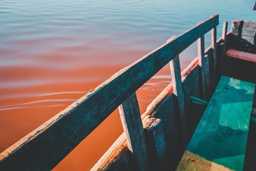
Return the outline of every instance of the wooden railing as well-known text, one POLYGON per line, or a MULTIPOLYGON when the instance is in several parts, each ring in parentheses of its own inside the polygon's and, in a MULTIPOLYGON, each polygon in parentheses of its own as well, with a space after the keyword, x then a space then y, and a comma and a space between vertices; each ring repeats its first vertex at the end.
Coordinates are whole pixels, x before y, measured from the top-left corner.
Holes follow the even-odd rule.
MULTIPOLYGON (((125 133, 128 141, 128 147, 132 152, 140 170, 147 170, 147 154, 145 137, 141 119, 136 95, 136 91, 140 87, 163 67, 170 62, 171 66, 171 76, 179 107, 180 118, 182 121, 185 116, 185 101, 183 87, 181 79, 179 56, 180 53, 198 39, 198 49, 202 74, 203 87, 209 84, 208 79, 209 67, 207 67, 204 61, 204 36, 207 32, 212 31, 212 45, 214 52, 216 48, 216 27, 219 22, 219 16, 215 15, 207 20, 177 37, 167 42, 155 50, 149 53, 134 63, 118 72, 98 87, 93 91, 82 97, 63 111, 59 113, 32 132, 4 151, 0 155, 0 170, 48 170, 52 168, 59 162, 87 136, 112 112, 119 106, 120 115, 123 127, 125 133)), ((184 130, 186 123, 182 123, 184 130)), ((181 130, 184 134, 187 131, 181 130)), ((216 60, 216 51, 214 53, 216 60)))

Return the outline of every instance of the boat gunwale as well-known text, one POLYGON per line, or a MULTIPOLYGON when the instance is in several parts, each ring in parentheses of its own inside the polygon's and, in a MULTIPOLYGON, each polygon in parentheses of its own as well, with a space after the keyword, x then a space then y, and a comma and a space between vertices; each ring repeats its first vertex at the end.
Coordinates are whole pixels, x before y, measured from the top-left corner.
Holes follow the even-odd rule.
POLYGON ((219 16, 215 15, 209 19, 196 25, 194 28, 190 29, 184 33, 172 40, 167 42, 158 48, 147 54, 142 58, 121 70, 112 76, 111 78, 104 82, 94 90, 73 103, 64 110, 50 119, 33 131, 2 152, 0 155, 0 168, 16 168, 21 167, 29 169, 51 169, 60 161, 93 130, 117 107, 148 80, 177 55, 198 39, 198 38, 214 28, 219 24, 219 16), (120 83, 125 83, 127 87, 120 87, 120 83), (98 107, 91 107, 98 104, 98 107), (31 159, 36 162, 31 163, 31 159), (96 101, 102 102, 97 104, 96 101))

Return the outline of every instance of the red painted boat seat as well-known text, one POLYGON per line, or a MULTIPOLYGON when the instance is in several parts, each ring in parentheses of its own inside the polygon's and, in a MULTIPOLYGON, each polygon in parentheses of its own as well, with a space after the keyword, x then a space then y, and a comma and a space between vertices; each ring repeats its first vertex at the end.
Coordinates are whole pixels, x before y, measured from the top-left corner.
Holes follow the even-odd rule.
POLYGON ((227 57, 234 58, 250 62, 255 63, 256 63, 256 54, 247 52, 241 51, 234 49, 230 49, 226 51, 226 55, 227 57))

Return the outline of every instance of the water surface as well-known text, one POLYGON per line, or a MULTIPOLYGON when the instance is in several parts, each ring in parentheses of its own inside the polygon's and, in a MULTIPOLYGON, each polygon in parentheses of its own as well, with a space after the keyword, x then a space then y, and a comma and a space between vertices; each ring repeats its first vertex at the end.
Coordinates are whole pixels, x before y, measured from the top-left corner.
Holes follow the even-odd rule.
MULTIPOLYGON (((92 89, 117 71, 163 43, 170 37, 181 33, 199 21, 217 13, 221 15, 220 21, 234 19, 255 19, 255 13, 252 9, 255 0, 217 0, 213 1, 207 0, 166 0, 152 1, 126 0, 122 1, 108 0, 95 1, 91 0, 46 0, 42 1, 26 0, 0 0, 0 7, 0 119, 0 147, 1 151, 38 126, 88 91, 92 89)), ((121 132, 121 127, 118 114, 114 113, 102 124, 58 165, 54 170, 88 170, 110 145, 121 132)), ((157 93, 169 83, 169 73, 168 68, 162 71, 139 91, 139 99, 142 112, 145 107, 157 93)), ((186 65, 195 54, 193 50, 189 50, 182 55, 182 66, 186 65)))

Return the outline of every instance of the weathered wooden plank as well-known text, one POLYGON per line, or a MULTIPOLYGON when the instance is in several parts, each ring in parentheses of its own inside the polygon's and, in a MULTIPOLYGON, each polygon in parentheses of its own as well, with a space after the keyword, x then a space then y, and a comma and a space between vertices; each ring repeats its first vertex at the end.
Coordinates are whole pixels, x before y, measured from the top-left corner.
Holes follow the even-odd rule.
POLYGON ((131 94, 133 93, 179 53, 185 49, 202 35, 209 31, 219 23, 219 17, 216 15, 194 27, 170 42, 166 43, 155 50, 149 53, 142 58, 119 72, 106 81, 92 92, 82 97, 63 111, 57 114, 49 120, 0 154, 0 170, 14 170, 18 168, 23 168, 26 170, 48 170, 52 168, 60 161, 76 146, 95 128, 115 109, 131 94))
POLYGON ((187 126, 186 122, 187 118, 185 114, 185 98, 184 89, 182 84, 181 75, 180 62, 178 54, 170 63, 171 73, 171 77, 173 89, 173 92, 176 97, 179 110, 179 119, 182 132, 182 137, 184 144, 186 141, 187 134, 187 130, 186 126, 187 126))
MULTIPOLYGON (((131 153, 126 144, 126 136, 123 132, 109 148, 101 157, 90 170, 91 171, 95 171, 108 170, 108 167, 111 167, 109 166, 117 161, 121 164, 122 164, 122 170, 128 170, 123 168, 126 166, 132 166, 128 163, 132 162, 128 159, 130 159, 130 155, 127 153, 131 153), (124 158, 124 162, 121 162, 123 161, 124 158), (123 160, 121 161, 119 160, 123 160)), ((118 165, 120 164, 115 164, 118 165)))
POLYGON ((217 45, 216 47, 217 43, 216 44, 217 40, 217 29, 215 26, 211 31, 211 46, 213 50, 213 69, 214 73, 216 71, 217 63, 217 45))
POLYGON ((236 170, 242 170, 244 162, 244 156, 246 151, 246 147, 250 114, 252 108, 252 104, 254 89, 255 84, 243 81, 228 77, 222 76, 211 99, 210 100, 206 109, 187 148, 191 152, 200 156, 212 162, 215 162, 229 168, 236 170))
POLYGON ((256 156, 255 157, 256 151, 256 86, 254 92, 253 108, 251 114, 249 130, 247 146, 246 154, 245 159, 244 171, 250 171, 255 170, 256 156))
POLYGON ((198 155, 192 153, 188 151, 185 151, 185 152, 176 170, 177 171, 213 171, 231 171, 231 169, 229 169, 223 166, 205 159, 198 155))
POLYGON ((226 21, 224 21, 222 31, 222 40, 226 40, 227 33, 228 29, 228 22, 226 21))
POLYGON ((226 39, 228 28, 228 23, 226 20, 223 25, 222 34, 223 46, 223 50, 225 54, 226 51, 226 43, 227 45, 226 39))
MULTIPOLYGON (((147 140, 146 144, 150 144, 153 136, 154 144, 152 145, 157 145, 158 147, 155 151, 157 159, 160 159, 167 153, 171 160, 167 160, 168 168, 173 171, 179 160, 179 146, 181 145, 180 141, 179 124, 177 121, 176 112, 177 105, 176 107, 173 97, 172 90, 172 84, 169 84, 151 103, 147 108, 144 114, 142 115, 144 128, 146 132, 147 140)), ((127 154, 123 154, 123 148, 127 148, 125 134, 123 133, 115 142, 105 153, 97 162, 91 170, 93 171, 106 169, 107 170, 114 167, 114 169, 125 170, 127 166, 132 166, 132 162, 129 159, 127 154), (126 160, 125 164, 123 161, 124 157, 126 160), (124 168, 119 168, 122 164, 124 168), (116 168, 117 164, 118 168, 116 168)), ((195 58, 182 72, 183 85, 186 92, 190 95, 200 96, 200 92, 198 88, 200 84, 200 68, 198 65, 198 58, 195 58)), ((162 162, 161 166, 165 166, 162 162)), ((133 168, 128 170, 134 170, 133 168)))
POLYGON ((199 65, 201 68, 201 72, 202 88, 202 93, 203 97, 206 97, 209 83, 209 66, 207 66, 205 55, 205 39, 204 35, 202 36, 198 39, 197 50, 197 54, 199 58, 199 65))
POLYGON ((180 112, 184 114, 185 108, 185 99, 184 95, 185 96, 183 87, 181 77, 181 75, 180 62, 178 54, 170 63, 171 73, 171 77, 173 88, 173 93, 177 96, 179 103, 180 112))
POLYGON ((152 136, 154 147, 153 151, 154 150, 155 152, 156 158, 158 161, 160 166, 162 161, 163 162, 166 156, 166 154, 168 146, 166 139, 164 130, 163 125, 163 124, 159 123, 162 121, 159 119, 152 118, 155 120, 151 123, 150 129, 146 129, 148 130, 148 134, 151 134, 152 136))
POLYGON ((234 49, 230 49, 226 51, 226 54, 228 58, 233 58, 243 61, 247 61, 253 63, 255 63, 256 65, 256 54, 252 53, 250 53, 234 49))
POLYGON ((132 152, 134 155, 135 160, 138 166, 139 170, 144 171, 148 170, 148 158, 147 160, 148 155, 146 149, 146 144, 144 131, 140 114, 139 107, 137 99, 136 94, 133 94, 119 106, 119 111, 122 124, 128 143, 128 147, 132 152))
POLYGON ((164 168, 165 164, 164 165, 165 161, 167 152, 168 145, 164 128, 164 125, 162 120, 151 115, 146 115, 143 119, 144 126, 146 129, 145 128, 147 139, 148 151, 150 163, 150 170, 154 170, 164 168))

